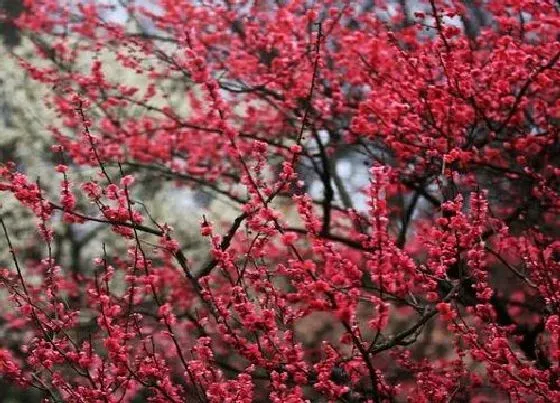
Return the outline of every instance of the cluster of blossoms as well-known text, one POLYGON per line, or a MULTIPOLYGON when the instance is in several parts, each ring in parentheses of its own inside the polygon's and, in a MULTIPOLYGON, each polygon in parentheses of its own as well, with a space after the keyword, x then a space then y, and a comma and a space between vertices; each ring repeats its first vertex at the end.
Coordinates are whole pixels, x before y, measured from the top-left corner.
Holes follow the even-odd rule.
POLYGON ((67 161, 52 168, 61 181, 58 196, 7 162, 0 166, 0 197, 13 197, 34 216, 41 238, 32 251, 17 248, 8 217, 0 216, 8 259, 0 260, 0 282, 3 301, 0 344, 0 378, 19 390, 35 390, 47 402, 129 402, 145 399, 156 402, 246 402, 259 401, 424 402, 483 401, 560 402, 560 192, 560 65, 560 10, 553 0, 318 1, 195 1, 119 2, 127 24, 109 18, 116 5, 97 1, 32 0, 15 22, 35 46, 37 57, 19 61, 33 79, 52 90, 44 104, 57 114, 50 127, 53 159, 67 161), (153 174, 174 180, 177 186, 208 191, 237 205, 237 216, 228 223, 212 222, 200 210, 200 232, 209 249, 205 259, 192 258, 168 224, 158 222, 138 198, 137 186, 153 174), (113 231, 116 243, 97 245, 99 258, 68 268, 54 228, 58 222, 85 231, 92 222, 113 231), (369 185, 350 189, 336 167, 346 154, 367 163, 369 185), (124 76, 142 77, 142 85, 127 84, 124 76), (123 70, 112 78, 111 66, 123 70), (169 94, 179 92, 179 103, 169 94))

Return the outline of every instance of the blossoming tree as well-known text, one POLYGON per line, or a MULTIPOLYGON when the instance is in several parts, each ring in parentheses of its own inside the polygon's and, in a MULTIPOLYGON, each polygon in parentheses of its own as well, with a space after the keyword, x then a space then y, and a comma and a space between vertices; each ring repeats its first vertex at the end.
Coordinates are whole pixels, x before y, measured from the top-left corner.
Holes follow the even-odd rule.
POLYGON ((558 238, 560 127, 560 20, 558 4, 551 0, 303 1, 92 1, 24 0, 25 11, 13 21, 36 46, 36 58, 18 60, 29 76, 51 90, 44 104, 57 115, 51 124, 53 172, 61 182, 58 197, 6 160, 0 168, 1 198, 13 197, 34 215, 38 234, 35 254, 18 248, 3 211, 0 221, 9 259, 0 263, 3 295, 0 347, 0 376, 16 388, 36 391, 47 401, 92 402, 148 401, 298 402, 302 401, 381 402, 520 401, 551 402, 560 401, 560 242, 558 238), (190 256, 169 225, 155 219, 134 191, 139 181, 172 179, 177 186, 208 190, 238 206, 230 222, 213 222, 203 209, 176 212, 178 217, 197 215, 209 249, 203 260, 190 256), (115 243, 98 245, 98 257, 71 275, 54 243, 53 223, 61 220, 78 229, 95 221, 119 237, 115 243), (367 185, 359 188, 341 174, 342 161, 369 167, 367 185), (121 67, 119 75, 108 71, 108 58, 121 67), (142 85, 126 84, 131 75, 143 77, 142 85))

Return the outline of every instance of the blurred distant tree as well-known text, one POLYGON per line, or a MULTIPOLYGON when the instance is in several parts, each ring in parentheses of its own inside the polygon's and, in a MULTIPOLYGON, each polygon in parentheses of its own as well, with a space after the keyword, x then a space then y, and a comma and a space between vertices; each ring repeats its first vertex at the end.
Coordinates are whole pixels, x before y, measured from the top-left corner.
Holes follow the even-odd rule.
POLYGON ((20 30, 14 22, 15 19, 24 11, 23 0, 0 0, 0 16, 3 16, 0 20, 0 34, 6 47, 10 47, 17 46, 20 42, 20 30))

